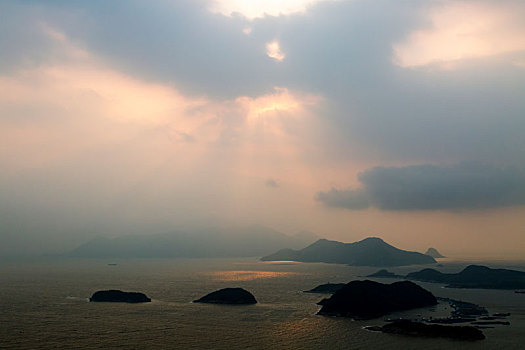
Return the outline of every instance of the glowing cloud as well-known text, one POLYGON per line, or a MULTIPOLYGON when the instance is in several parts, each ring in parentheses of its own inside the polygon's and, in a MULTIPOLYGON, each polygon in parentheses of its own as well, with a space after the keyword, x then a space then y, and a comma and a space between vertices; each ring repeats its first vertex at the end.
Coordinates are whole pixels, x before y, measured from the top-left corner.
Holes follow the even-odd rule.
POLYGON ((432 24, 430 28, 414 31, 403 41, 393 45, 394 55, 394 62, 401 67, 413 67, 434 64, 438 64, 445 69, 454 68, 454 64, 462 60, 483 57, 500 55, 513 52, 519 52, 525 50, 525 21, 523 21, 524 7, 523 3, 513 2, 505 3, 509 6, 489 4, 484 2, 471 2, 460 1, 456 2, 447 2, 445 6, 433 8, 428 14, 429 20, 432 24))
POLYGON ((238 13, 249 19, 260 18, 266 15, 272 16, 287 15, 298 13, 303 13, 307 11, 308 7, 316 3, 328 0, 219 0, 214 2, 214 3, 210 10, 216 13, 220 13, 229 16, 238 13))
MULTIPOLYGON (((320 97, 278 87, 268 93, 252 97, 244 96, 226 100, 216 100, 205 97, 186 96, 172 85, 142 80, 119 71, 101 62, 88 51, 82 54, 62 55, 54 62, 14 71, 0 77, 0 159, 6 168, 5 174, 16 174, 27 169, 46 169, 53 164, 58 167, 69 159, 84 159, 84 155, 99 149, 112 163, 121 162, 119 186, 124 186, 125 178, 138 177, 137 172, 129 170, 129 165, 139 163, 145 177, 162 167, 171 176, 168 183, 158 184, 169 188, 198 181, 214 184, 221 175, 221 184, 238 184, 248 177, 256 179, 253 186, 261 187, 265 180, 275 175, 285 183, 290 177, 297 178, 295 173, 284 174, 277 164, 288 164, 298 171, 308 173, 300 159, 310 129, 318 130, 309 107, 320 102, 320 97), (213 168, 213 182, 202 175, 197 181, 194 173, 207 173, 213 168), (301 138, 291 136, 299 127, 302 131, 301 138), (209 159, 222 159, 216 162, 209 159)), ((49 35, 64 52, 79 52, 65 34, 49 29, 49 35)), ((94 157, 91 168, 100 169, 107 167, 94 157)))
POLYGON ((280 45, 278 41, 274 41, 266 44, 266 52, 267 56, 273 59, 278 61, 282 61, 286 58, 285 54, 281 51, 280 45))
POLYGON ((267 118, 278 113, 292 113, 300 111, 304 111, 304 106, 314 105, 318 103, 320 98, 316 96, 295 94, 291 92, 286 88, 280 87, 275 87, 274 92, 254 98, 246 97, 238 97, 235 102, 246 109, 247 120, 254 119, 263 117, 267 118))

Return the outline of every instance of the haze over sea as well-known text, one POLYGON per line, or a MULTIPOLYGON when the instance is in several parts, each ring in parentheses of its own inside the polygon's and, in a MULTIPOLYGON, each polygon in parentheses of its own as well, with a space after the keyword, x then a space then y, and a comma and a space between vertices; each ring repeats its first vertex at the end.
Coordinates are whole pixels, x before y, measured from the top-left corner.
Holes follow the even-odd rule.
MULTIPOLYGON (((473 263, 525 271, 525 0, 67 0, 0 0, 0 349, 20 349, 510 349, 525 348, 525 295, 509 290, 451 289, 438 284, 414 282, 436 295, 479 304, 491 313, 477 324, 487 339, 471 342, 421 338, 379 333, 384 318, 366 321, 316 316, 322 296, 303 292, 320 284, 349 282, 380 269, 345 265, 394 266, 435 261, 419 253, 433 246, 450 259, 440 260, 436 270, 454 273, 473 263), (248 306, 196 304, 191 301, 224 287, 241 287, 252 293, 259 303, 248 306), (93 292, 110 289, 144 293, 154 301, 140 304, 86 302, 93 292), (357 245, 375 248, 361 251, 338 242, 359 242, 369 237, 381 237, 357 245), (326 263, 263 262, 257 259, 271 255, 277 260, 322 261, 326 263)), ((380 286, 397 297, 381 299, 370 291, 370 303, 357 302, 369 311, 383 302, 386 306, 430 305, 436 301, 411 283, 403 283, 421 293, 380 286), (426 294, 425 303, 419 303, 418 294, 426 294)), ((484 268, 474 267, 460 278, 482 277, 484 286, 521 286, 501 279, 498 270, 488 284, 484 268)), ((450 305, 441 302, 437 307, 401 313, 411 318, 450 316, 450 305)), ((423 265, 388 269, 399 276, 423 269, 423 265)), ((446 334, 471 332, 481 339, 479 329, 445 329, 446 334)), ((395 329, 415 329, 422 325, 398 321, 395 329)), ((458 277, 437 275, 440 281, 458 277)))
MULTIPOLYGON (((382 324, 382 319, 359 321, 315 315, 319 308, 316 304, 324 295, 301 292, 322 283, 347 282, 376 271, 377 268, 314 263, 261 262, 254 258, 224 259, 125 259, 121 260, 61 258, 48 258, 29 262, 2 261, 0 268, 0 348, 15 349, 67 349, 80 348, 161 349, 364 349, 445 349, 518 349, 525 341, 525 295, 506 290, 449 289, 437 284, 417 282, 437 296, 454 298, 482 305, 492 312, 510 312, 510 325, 483 330, 487 338, 477 342, 467 342, 388 335, 364 330, 362 326, 382 324), (252 292, 260 303, 250 306, 227 306, 190 303, 192 301, 218 288, 240 286, 252 292), (143 292, 153 299, 152 304, 90 303, 86 300, 94 291, 103 289, 118 289, 143 292)), ((436 310, 420 309, 392 315, 412 317, 419 315, 446 316, 450 311, 448 304, 440 303, 436 310)), ((525 271, 525 261, 483 263, 490 266, 503 266, 525 271)), ((468 263, 449 259, 441 270, 453 272, 463 267, 468 263)), ((389 269, 402 274, 416 270, 421 266, 389 269)), ((381 278, 380 282, 395 281, 381 278)))

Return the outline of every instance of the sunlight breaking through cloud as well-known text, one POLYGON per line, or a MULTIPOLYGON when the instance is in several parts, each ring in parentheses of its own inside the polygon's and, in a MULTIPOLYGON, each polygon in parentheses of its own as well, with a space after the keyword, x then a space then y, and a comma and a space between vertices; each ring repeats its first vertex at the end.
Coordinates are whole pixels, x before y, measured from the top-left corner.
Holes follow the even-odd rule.
POLYGON ((267 56, 273 59, 278 61, 282 61, 284 60, 286 56, 282 51, 280 47, 280 45, 278 41, 273 41, 266 44, 266 52, 267 56))

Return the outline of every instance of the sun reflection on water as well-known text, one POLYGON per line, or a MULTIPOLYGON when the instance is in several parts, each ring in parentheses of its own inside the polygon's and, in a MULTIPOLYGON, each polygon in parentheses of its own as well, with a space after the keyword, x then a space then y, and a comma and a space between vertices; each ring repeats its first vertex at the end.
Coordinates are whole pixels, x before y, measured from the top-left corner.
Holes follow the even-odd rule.
POLYGON ((287 277, 291 276, 304 275, 304 273, 286 272, 265 271, 245 270, 224 270, 220 271, 207 271, 202 273, 202 274, 210 276, 214 279, 220 281, 246 281, 258 279, 263 279, 281 277, 287 277))

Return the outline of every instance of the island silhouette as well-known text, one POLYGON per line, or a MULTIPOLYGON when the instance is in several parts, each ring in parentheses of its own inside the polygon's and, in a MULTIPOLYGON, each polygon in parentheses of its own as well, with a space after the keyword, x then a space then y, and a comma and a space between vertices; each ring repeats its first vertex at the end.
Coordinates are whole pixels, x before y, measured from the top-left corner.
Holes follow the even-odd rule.
POLYGON ((381 239, 376 237, 370 237, 354 243, 345 243, 324 239, 320 239, 312 244, 300 250, 286 249, 282 249, 273 254, 262 257, 261 261, 282 261, 286 260, 304 262, 321 262, 328 263, 345 264, 353 266, 402 266, 416 264, 431 264, 436 263, 435 259, 427 255, 416 252, 401 250, 385 242, 381 239))
POLYGON ((426 282, 445 283, 450 288, 466 288, 489 289, 520 289, 525 288, 525 272, 506 269, 492 269, 486 266, 474 265, 469 265, 458 273, 443 273, 434 269, 429 268, 407 274, 406 278, 408 279, 426 282))
POLYGON ((424 307, 437 305, 437 299, 432 293, 412 282, 408 281, 397 282, 390 284, 385 284, 368 280, 361 281, 357 280, 348 283, 338 290, 329 298, 322 300, 322 308, 318 311, 318 315, 348 317, 355 319, 370 319, 379 317, 395 311, 401 311, 424 307))
POLYGON ((430 256, 436 259, 437 258, 445 258, 437 249, 430 247, 425 253, 425 254, 430 256))
POLYGON ((192 301, 196 303, 228 304, 237 305, 255 304, 258 302, 253 295, 249 292, 242 288, 225 288, 213 292, 206 295, 199 299, 192 301))
POLYGON ((105 290, 95 292, 89 299, 90 302, 117 302, 136 303, 151 302, 151 299, 144 294, 139 292, 126 292, 119 290, 105 290))

